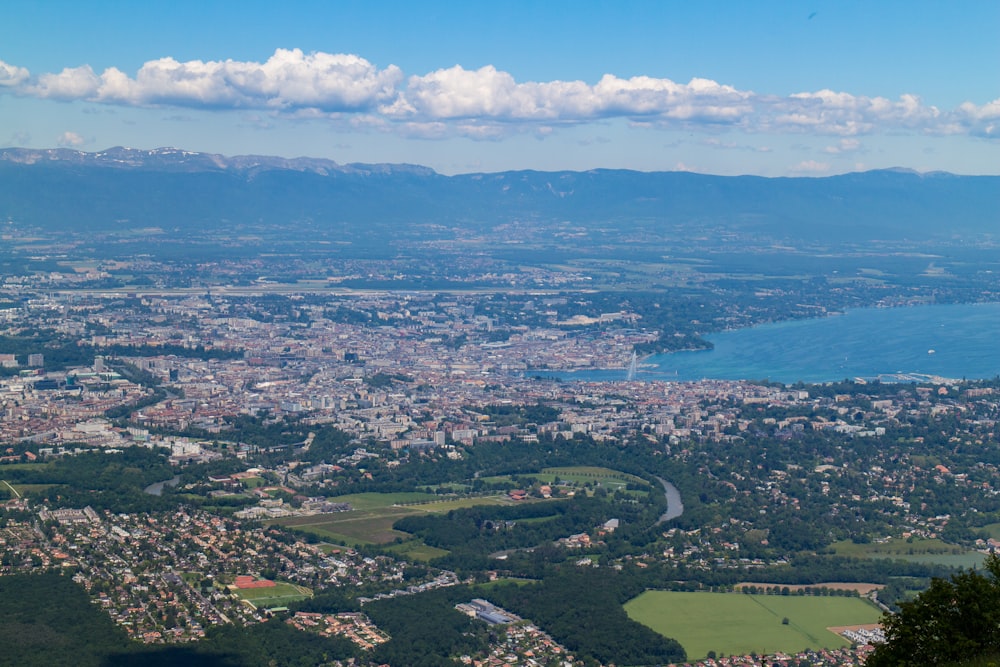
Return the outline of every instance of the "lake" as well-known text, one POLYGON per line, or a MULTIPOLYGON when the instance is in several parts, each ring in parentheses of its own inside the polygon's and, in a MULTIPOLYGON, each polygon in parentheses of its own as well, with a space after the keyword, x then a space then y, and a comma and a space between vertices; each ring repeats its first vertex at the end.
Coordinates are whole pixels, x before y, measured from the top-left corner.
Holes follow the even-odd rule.
MULTIPOLYGON (((1000 303, 939 305, 878 309, 859 309, 831 317, 775 323, 714 334, 706 337, 716 346, 713 350, 689 351, 650 356, 641 362, 636 380, 767 379, 789 384, 799 381, 817 383, 859 378, 906 381, 910 378, 889 377, 898 374, 918 374, 960 379, 984 379, 1000 375, 1000 303)), ((546 374, 568 380, 625 380, 624 370, 599 370, 546 374)))

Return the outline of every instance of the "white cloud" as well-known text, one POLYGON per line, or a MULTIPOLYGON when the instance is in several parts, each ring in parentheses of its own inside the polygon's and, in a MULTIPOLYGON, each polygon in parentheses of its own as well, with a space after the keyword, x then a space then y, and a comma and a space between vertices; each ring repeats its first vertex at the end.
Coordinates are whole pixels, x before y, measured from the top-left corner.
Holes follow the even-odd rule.
POLYGON ((641 115, 656 116, 666 120, 697 121, 738 123, 753 111, 752 101, 755 96, 751 91, 741 91, 708 79, 694 78, 687 84, 679 84, 667 79, 658 79, 642 76, 625 80, 606 74, 594 88, 605 105, 605 114, 633 116, 641 115))
POLYGON ((689 84, 679 84, 667 79, 636 77, 625 79, 606 74, 593 87, 581 81, 516 82, 512 75, 488 66, 473 71, 456 66, 421 76, 411 76, 404 91, 392 103, 379 107, 382 113, 391 118, 415 118, 443 120, 477 118, 500 122, 529 121, 573 123, 608 117, 653 117, 665 121, 734 121, 752 110, 749 100, 753 95, 706 79, 693 79, 689 84))
POLYGON ((87 143, 83 137, 76 132, 66 131, 58 139, 57 144, 62 147, 70 147, 74 148, 79 147, 87 143))
POLYGON ((1000 98, 981 106, 977 106, 969 102, 963 103, 959 108, 960 113, 967 118, 971 120, 981 121, 986 120, 1000 120, 1000 98))
POLYGON ((28 70, 24 68, 12 65, 0 60, 0 88, 12 88, 20 86, 29 79, 30 74, 28 70))
POLYGON ((424 76, 410 76, 406 91, 390 104, 385 105, 379 109, 386 116, 399 118, 452 119, 485 118, 500 120, 558 120, 567 106, 587 104, 577 98, 587 95, 587 86, 581 82, 556 82, 544 84, 530 83, 518 84, 510 74, 488 66, 472 71, 457 66, 436 71, 424 76))
POLYGON ((823 151, 828 154, 837 155, 848 153, 854 153, 862 150, 862 145, 859 139, 852 138, 843 138, 835 145, 831 145, 824 148, 823 151))
MULTIPOLYGON (((396 65, 380 68, 358 55, 278 49, 265 61, 181 61, 168 57, 147 62, 132 76, 113 66, 98 74, 87 65, 31 76, 27 69, 0 62, 0 91, 41 98, 90 101, 112 105, 245 110, 302 120, 318 120, 430 138, 461 136, 477 139, 492 139, 524 131, 543 137, 561 125, 590 123, 618 117, 634 128, 713 129, 772 134, 800 133, 851 139, 868 134, 898 132, 944 135, 964 133, 987 137, 1000 137, 1000 99, 979 106, 969 102, 952 111, 942 111, 909 93, 893 100, 825 89, 786 96, 763 95, 700 77, 685 83, 648 76, 619 77, 608 73, 592 84, 582 81, 518 82, 513 75, 489 65, 470 71, 459 65, 407 78, 396 65)), ((831 156, 861 150, 843 141, 826 147, 831 156)), ((719 144, 715 148, 752 148, 719 144)))
POLYGON ((714 137, 703 140, 701 144, 710 148, 725 150, 734 150, 763 153, 773 152, 771 148, 767 146, 757 146, 748 144, 744 144, 730 141, 723 141, 714 137))
POLYGON ((967 102, 961 105, 958 110, 958 121, 959 131, 966 130, 973 134, 989 138, 1000 138, 1000 98, 980 106, 967 102))
POLYGON ((881 97, 854 96, 848 93, 821 90, 817 92, 796 93, 786 98, 773 100, 770 105, 774 116, 765 113, 763 127, 777 130, 801 129, 820 134, 853 136, 887 129, 934 130, 943 114, 935 107, 923 105, 919 98, 913 95, 902 95, 897 102, 881 97))
POLYGON ((133 79, 117 68, 108 68, 98 77, 89 66, 65 69, 58 74, 43 74, 25 90, 31 95, 61 99, 74 99, 139 106, 162 105, 185 107, 272 109, 279 110, 313 109, 325 111, 354 111, 367 109, 394 96, 403 74, 395 65, 381 70, 357 55, 317 53, 306 54, 298 49, 279 49, 264 63, 233 61, 194 61, 180 62, 170 57, 146 62, 133 79))
POLYGON ((824 173, 830 171, 830 165, 827 163, 810 160, 806 160, 792 167, 790 171, 793 173, 805 174, 810 173, 824 173))
POLYGON ((99 91, 101 84, 101 78, 97 76, 89 66, 85 65, 77 68, 66 68, 57 74, 43 74, 39 76, 37 82, 29 88, 30 92, 39 97, 65 100, 86 99, 94 97, 99 91))

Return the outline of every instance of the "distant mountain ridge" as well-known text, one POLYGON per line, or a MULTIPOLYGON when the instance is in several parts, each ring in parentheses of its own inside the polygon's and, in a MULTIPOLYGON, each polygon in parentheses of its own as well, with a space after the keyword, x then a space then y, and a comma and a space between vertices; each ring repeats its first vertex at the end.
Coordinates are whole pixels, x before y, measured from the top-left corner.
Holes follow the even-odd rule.
POLYGON ((225 156, 166 148, 142 150, 117 147, 93 153, 65 149, 39 150, 13 148, 0 150, 0 219, 51 229, 119 230, 123 225, 203 230, 225 224, 327 227, 366 231, 410 229, 419 224, 442 224, 473 229, 516 221, 537 223, 540 229, 555 223, 618 229, 624 234, 636 229, 666 230, 679 235, 710 229, 755 234, 777 239, 831 242, 992 236, 1000 232, 1000 177, 915 172, 891 169, 816 178, 774 178, 600 169, 582 172, 513 171, 445 176, 423 166, 400 164, 342 164, 326 159, 255 156, 225 156))
POLYGON ((325 175, 333 172, 350 173, 382 172, 391 167, 431 174, 435 173, 431 168, 414 165, 394 165, 340 164, 330 159, 301 157, 293 158, 253 155, 226 156, 219 154, 194 152, 168 147, 152 149, 138 149, 116 146, 103 151, 87 152, 64 148, 52 149, 36 149, 14 148, 0 149, 0 161, 28 165, 43 163, 54 163, 96 167, 129 168, 191 172, 233 170, 242 172, 267 169, 309 172, 325 175))

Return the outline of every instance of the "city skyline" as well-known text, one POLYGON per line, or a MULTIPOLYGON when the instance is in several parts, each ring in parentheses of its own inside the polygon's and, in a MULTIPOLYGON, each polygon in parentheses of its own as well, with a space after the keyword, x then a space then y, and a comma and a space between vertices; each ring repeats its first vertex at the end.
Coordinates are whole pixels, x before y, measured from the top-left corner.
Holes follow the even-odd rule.
POLYGON ((322 157, 342 162, 412 162, 447 173, 516 169, 583 170, 601 167, 770 176, 825 175, 888 167, 976 174, 997 174, 1000 96, 996 81, 978 73, 1000 59, 991 28, 1000 16, 997 4, 969 2, 947 13, 934 3, 770 3, 763 7, 721 2, 685 6, 674 3, 505 3, 503 7, 341 3, 296 3, 294 11, 257 4, 108 5, 99 12, 59 1, 40 5, 14 3, 0 24, 0 145, 97 151, 116 145, 146 148, 169 146, 204 152, 322 157))

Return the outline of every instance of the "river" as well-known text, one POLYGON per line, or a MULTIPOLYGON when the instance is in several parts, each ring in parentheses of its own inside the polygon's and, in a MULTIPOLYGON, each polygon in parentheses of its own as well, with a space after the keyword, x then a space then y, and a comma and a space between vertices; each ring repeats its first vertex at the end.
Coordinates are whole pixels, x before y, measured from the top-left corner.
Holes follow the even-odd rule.
POLYGON ((154 483, 148 486, 144 490, 144 492, 151 495, 158 496, 162 495, 164 486, 170 486, 172 487, 177 486, 181 479, 179 475, 170 479, 154 483))
POLYGON ((658 525, 675 518, 680 517, 683 513, 684 509, 681 497, 677 488, 671 483, 660 477, 655 478, 660 482, 664 489, 667 502, 667 509, 660 517, 657 522, 658 525))

